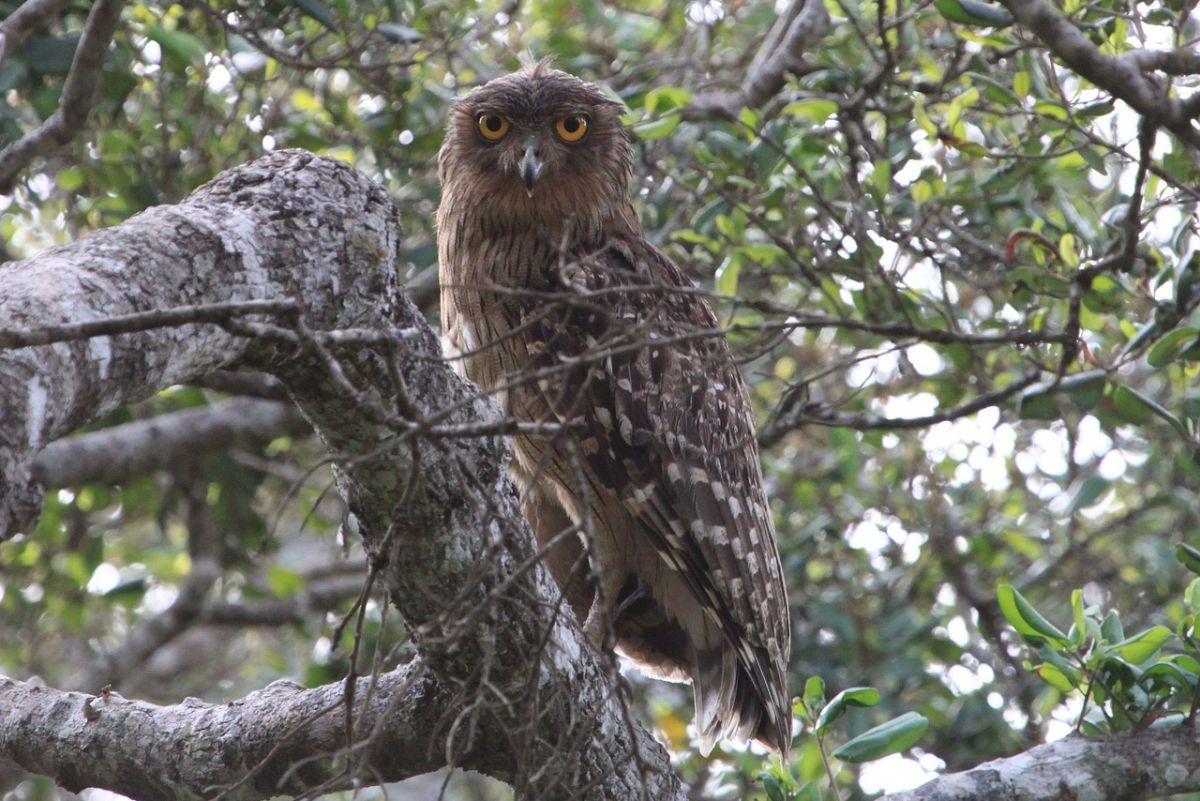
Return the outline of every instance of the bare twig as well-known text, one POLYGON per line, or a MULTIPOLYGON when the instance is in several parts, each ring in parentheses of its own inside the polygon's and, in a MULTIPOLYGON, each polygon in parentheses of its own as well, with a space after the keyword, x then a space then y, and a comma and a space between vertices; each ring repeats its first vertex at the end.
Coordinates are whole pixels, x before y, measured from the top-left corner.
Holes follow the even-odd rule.
POLYGON ((30 31, 43 24, 51 17, 57 14, 66 4, 66 0, 28 0, 0 24, 0 66, 2 66, 8 54, 21 44, 30 31))
POLYGON ((704 93, 696 96, 684 112, 685 117, 696 119, 708 117, 733 117, 743 107, 759 107, 780 91, 784 85, 789 72, 801 72, 804 68, 803 56, 820 40, 829 24, 829 15, 822 0, 792 0, 771 29, 751 63, 737 91, 720 91, 704 93))
POLYGON ((251 314, 277 314, 294 312, 297 308, 294 301, 284 299, 222 302, 175 307, 166 309, 135 313, 96 320, 47 326, 31 329, 16 329, 0 330, 0 350, 36 346, 101 336, 138 332, 157 328, 174 327, 191 323, 224 323, 236 317, 251 314))
POLYGON ((35 158, 49 153, 70 141, 83 126, 93 103, 108 46, 118 23, 123 0, 96 0, 86 21, 69 74, 64 85, 58 109, 39 126, 0 152, 0 192, 7 192, 20 171, 35 158))

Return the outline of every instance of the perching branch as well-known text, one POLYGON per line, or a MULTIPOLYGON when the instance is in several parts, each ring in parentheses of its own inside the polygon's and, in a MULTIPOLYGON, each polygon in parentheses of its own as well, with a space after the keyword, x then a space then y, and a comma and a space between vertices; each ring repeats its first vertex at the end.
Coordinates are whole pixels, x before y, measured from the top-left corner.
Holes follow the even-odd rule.
POLYGON ((39 126, 0 151, 0 193, 8 192, 17 175, 35 158, 49 153, 70 141, 83 126, 93 104, 108 47, 120 18, 123 0, 96 0, 88 16, 76 50, 70 71, 64 84, 58 108, 39 126))
POLYGON ((28 770, 46 773, 67 787, 100 786, 145 800, 211 797, 210 786, 243 782, 230 797, 248 799, 344 786, 353 779, 392 780, 448 765, 480 770, 514 784, 519 796, 542 799, 629 799, 683 799, 683 790, 661 745, 628 718, 615 672, 597 661, 531 546, 532 538, 503 469, 505 450, 491 406, 440 359, 438 343, 419 310, 403 295, 397 256, 401 219, 385 192, 343 163, 285 150, 218 177, 177 206, 157 207, 79 242, 33 259, 0 266, 0 321, 25 331, 189 306, 285 299, 296 309, 220 322, 194 322, 0 352, 0 532, 26 531, 36 518, 39 496, 32 469, 39 449, 119 405, 139 400, 165 387, 237 367, 263 371, 281 379, 335 458, 338 487, 361 534, 377 580, 400 612, 420 654, 422 673, 417 687, 403 687, 407 670, 388 677, 390 697, 408 706, 388 714, 362 706, 367 684, 352 699, 354 742, 347 747, 342 684, 294 696, 271 688, 233 707, 93 705, 85 715, 81 698, 8 683, 0 693, 0 748, 28 770), (351 348, 330 331, 374 332, 351 348))

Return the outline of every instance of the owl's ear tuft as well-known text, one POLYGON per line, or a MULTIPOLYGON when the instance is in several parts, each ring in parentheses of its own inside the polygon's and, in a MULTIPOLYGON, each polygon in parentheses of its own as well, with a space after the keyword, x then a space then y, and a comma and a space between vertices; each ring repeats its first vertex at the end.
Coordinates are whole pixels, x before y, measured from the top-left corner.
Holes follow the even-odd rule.
POLYGON ((534 60, 532 53, 525 51, 521 56, 522 72, 526 73, 529 77, 538 78, 543 77, 553 69, 553 64, 558 56, 552 54, 544 56, 540 59, 534 60))

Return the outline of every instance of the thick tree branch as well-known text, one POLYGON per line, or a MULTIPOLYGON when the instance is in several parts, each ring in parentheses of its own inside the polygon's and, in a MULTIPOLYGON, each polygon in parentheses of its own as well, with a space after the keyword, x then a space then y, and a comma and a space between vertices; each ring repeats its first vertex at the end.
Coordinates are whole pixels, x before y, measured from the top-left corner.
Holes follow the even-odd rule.
POLYGON ((1098 738, 1087 738, 1077 735, 1037 747, 1011 757, 990 761, 967 771, 941 776, 915 790, 886 796, 880 801, 1077 801, 1081 799, 1104 799, 1108 801, 1133 801, 1200 790, 1200 732, 1183 724, 1172 727, 1098 738))
POLYGON ((1164 84, 1145 74, 1143 70, 1185 71, 1196 63, 1196 54, 1183 55, 1186 51, 1153 54, 1148 51, 1137 51, 1119 56, 1108 56, 1089 40, 1083 32, 1044 0, 1000 0, 1022 26, 1027 28, 1058 58, 1081 76, 1123 101, 1153 123, 1161 125, 1194 148, 1200 148, 1200 132, 1181 103, 1168 95, 1164 84))
MULTIPOLYGON (((163 707, 111 695, 107 700, 78 693, 42 688, 0 677, 0 752, 28 771, 53 776, 59 785, 74 792, 90 787, 109 787, 141 801, 200 801, 225 793, 223 801, 250 801, 281 795, 298 795, 331 779, 346 787, 337 762, 344 749, 343 686, 340 682, 308 690, 284 680, 227 704, 207 704, 191 698, 179 705, 163 707)), ((442 760, 430 746, 429 735, 450 699, 417 661, 381 676, 372 691, 369 678, 360 679, 355 698, 355 718, 362 731, 380 730, 364 756, 384 775, 397 780, 441 768, 442 760)), ((501 753, 481 748, 471 761, 489 772, 502 773, 501 753)))
POLYGON ((162 469, 191 464, 236 445, 260 445, 282 436, 296 436, 311 432, 311 426, 290 403, 252 399, 235 399, 112 427, 51 443, 37 456, 32 469, 34 480, 47 489, 76 486, 88 483, 118 483, 131 477, 162 469))
POLYGON ((89 14, 76 50, 70 71, 64 84, 58 108, 39 126, 0 151, 0 193, 8 191, 19 172, 35 158, 46 154, 67 143, 82 128, 93 104, 107 50, 120 18, 123 0, 96 0, 89 14))
MULTIPOLYGON (((531 537, 503 468, 505 449, 489 404, 441 360, 436 337, 402 291, 396 255, 400 220, 386 193, 344 164, 297 151, 282 151, 218 177, 178 206, 155 208, 90 238, 31 260, 0 266, 0 318, 26 330, 185 306, 280 298, 295 302, 296 312, 247 321, 249 325, 197 323, 0 351, 0 532, 30 527, 39 499, 31 473, 35 455, 44 445, 111 409, 172 385, 230 368, 260 369, 281 379, 336 458, 338 481, 380 582, 405 619, 430 678, 423 686, 437 717, 422 719, 420 759, 404 747, 377 749, 378 741, 408 737, 404 712, 372 738, 369 725, 353 754, 383 754, 380 761, 343 760, 341 777, 299 766, 286 785, 316 789, 357 777, 389 780, 447 764, 486 771, 516 785, 519 797, 601 799, 684 797, 663 748, 627 716, 614 667, 599 664, 531 547, 531 537), (350 349, 320 332, 354 328, 375 333, 350 349)), ((192 721, 186 743, 171 747, 170 769, 160 760, 120 762, 122 769, 104 768, 93 755, 121 752, 122 728, 99 728, 47 743, 47 727, 27 726, 0 743, 25 768, 49 773, 70 786, 96 785, 147 800, 200 796, 210 784, 251 776, 238 798, 266 797, 279 791, 252 769, 273 744, 285 749, 289 763, 327 765, 326 740, 307 740, 301 749, 286 748, 281 734, 301 720, 280 710, 271 741, 220 740, 216 752, 247 754, 216 781, 208 776, 211 742, 192 721)), ((58 722, 73 723, 77 709, 56 695, 58 722)), ((145 714, 166 725, 186 706, 145 714)), ((23 704, 29 693, 10 684, 23 704)))

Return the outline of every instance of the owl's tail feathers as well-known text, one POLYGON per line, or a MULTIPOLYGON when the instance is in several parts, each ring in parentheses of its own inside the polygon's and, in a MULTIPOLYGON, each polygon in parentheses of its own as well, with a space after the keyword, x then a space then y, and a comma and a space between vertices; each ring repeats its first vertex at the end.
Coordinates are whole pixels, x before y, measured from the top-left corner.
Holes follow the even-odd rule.
POLYGON ((743 743, 753 739, 771 750, 787 753, 791 742, 791 715, 782 674, 769 681, 763 671, 763 662, 758 660, 749 668, 738 659, 737 652, 726 644, 716 648, 696 651, 692 676, 698 746, 703 756, 708 756, 719 739, 726 738, 743 743))

